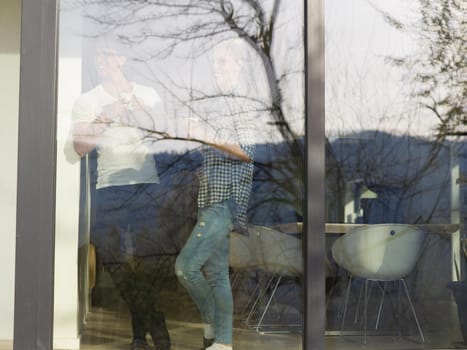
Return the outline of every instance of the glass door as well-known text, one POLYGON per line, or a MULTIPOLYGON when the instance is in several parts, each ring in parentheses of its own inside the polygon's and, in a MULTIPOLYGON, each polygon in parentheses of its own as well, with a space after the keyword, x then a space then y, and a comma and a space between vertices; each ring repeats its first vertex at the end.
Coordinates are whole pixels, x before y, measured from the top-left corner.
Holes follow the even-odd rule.
POLYGON ((304 13, 302 1, 160 1, 156 2, 61 0, 59 15, 60 31, 58 71, 57 152, 54 347, 84 349, 228 349, 233 345, 235 349, 301 349, 303 342, 303 288, 304 146, 305 92, 304 13))
POLYGON ((329 349, 348 349, 365 344, 372 349, 459 348, 467 339, 463 301, 465 293, 465 250, 467 145, 465 136, 466 62, 459 49, 465 46, 465 29, 462 24, 466 6, 457 1, 341 1, 327 0, 326 5, 326 178, 327 328, 326 344, 329 349))

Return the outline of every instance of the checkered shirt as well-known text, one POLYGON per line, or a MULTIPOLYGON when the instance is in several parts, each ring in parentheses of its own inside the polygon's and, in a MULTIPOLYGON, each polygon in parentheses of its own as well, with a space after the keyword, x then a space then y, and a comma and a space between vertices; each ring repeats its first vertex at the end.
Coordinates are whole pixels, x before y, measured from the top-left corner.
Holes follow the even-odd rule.
MULTIPOLYGON (((233 198, 236 204, 236 216, 234 219, 234 226, 240 226, 241 231, 246 229, 247 213, 248 205, 252 184, 254 166, 253 162, 245 162, 235 159, 224 153, 212 147, 203 147, 203 153, 204 159, 202 169, 200 175, 200 185, 198 197, 198 206, 202 208, 233 198)), ((227 117, 220 117, 212 123, 216 129, 218 136, 226 133, 230 134, 227 139, 236 139, 240 146, 251 159, 254 159, 254 155, 255 149, 253 141, 253 129, 251 119, 237 116, 231 116, 227 117)))

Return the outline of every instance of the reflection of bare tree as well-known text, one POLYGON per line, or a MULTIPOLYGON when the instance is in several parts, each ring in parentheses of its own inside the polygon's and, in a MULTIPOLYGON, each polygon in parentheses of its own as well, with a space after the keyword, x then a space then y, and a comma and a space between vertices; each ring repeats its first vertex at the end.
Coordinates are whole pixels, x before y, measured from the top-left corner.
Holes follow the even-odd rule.
MULTIPOLYGON (((287 33, 292 22, 279 24, 280 12, 290 5, 279 0, 269 1, 252 0, 214 1, 203 0, 195 1, 187 0, 174 2, 169 0, 141 1, 77 0, 72 4, 82 7, 87 17, 98 25, 99 31, 96 35, 111 32, 117 33, 119 40, 129 45, 138 45, 156 40, 157 45, 152 45, 150 54, 143 59, 147 62, 150 60, 161 59, 182 53, 189 59, 201 55, 224 40, 237 36, 255 53, 261 66, 253 69, 264 72, 266 91, 261 94, 268 97, 257 98, 243 94, 227 97, 238 99, 240 104, 248 103, 256 105, 255 109, 269 114, 270 125, 274 126, 284 143, 288 145, 289 159, 287 172, 294 178, 293 182, 302 183, 303 161, 303 148, 298 141, 303 129, 303 91, 289 92, 287 84, 292 79, 301 79, 300 75, 304 72, 303 64, 291 66, 282 56, 290 55, 289 50, 293 49, 297 56, 303 57, 302 38, 291 38, 286 33, 280 44, 278 37, 280 31, 287 33), (300 95, 298 106, 289 98, 291 94, 300 95), (286 51, 274 49, 278 45, 285 45, 286 51), (302 120, 301 125, 297 127, 297 121, 302 120)), ((186 108, 199 115, 206 111, 194 110, 196 106, 189 102, 213 101, 226 95, 221 93, 214 95, 207 91, 196 91, 190 86, 184 88, 189 91, 189 101, 178 101, 186 108)), ((298 212, 302 213, 302 190, 300 185, 292 191, 294 206, 298 212)), ((291 62, 303 62, 303 58, 295 59, 291 62)), ((180 95, 173 98, 180 99, 180 95)))
POLYGON ((129 3, 125 1, 93 0, 81 0, 83 6, 91 9, 88 16, 101 25, 104 31, 119 29, 123 27, 130 27, 136 23, 166 22, 171 21, 177 23, 165 27, 161 30, 157 31, 145 28, 127 35, 121 34, 120 39, 130 43, 136 43, 155 38, 163 39, 165 43, 160 49, 152 54, 153 58, 165 57, 173 52, 178 46, 190 41, 195 41, 197 53, 203 52, 228 36, 236 35, 245 41, 259 56, 266 72, 271 101, 270 111, 275 117, 276 122, 286 139, 294 138, 295 134, 287 122, 283 108, 283 93, 280 88, 281 81, 290 71, 281 76, 277 71, 272 48, 274 44, 276 19, 281 5, 281 0, 275 0, 270 8, 266 8, 263 1, 255 0, 229 1, 179 1, 175 3, 169 0, 153 1, 134 1, 129 3), (105 13, 92 14, 92 5, 104 6, 108 3, 113 9, 105 13))
POLYGON ((465 15, 466 7, 465 2, 457 0, 418 0, 420 15, 414 23, 404 23, 384 11, 380 11, 386 21, 394 28, 414 35, 419 44, 419 48, 413 53, 405 57, 393 57, 387 58, 390 62, 405 69, 406 75, 405 79, 415 87, 411 94, 420 101, 421 106, 431 111, 439 120, 437 135, 440 139, 449 136, 467 136, 467 106, 467 53, 466 46, 467 28, 465 24, 465 15))
MULTIPOLYGON (((436 222, 449 220, 449 202, 445 199, 449 191, 449 147, 458 145, 445 140, 449 136, 466 136, 466 101, 467 94, 465 48, 466 27, 463 21, 466 6, 456 0, 417 1, 422 14, 416 14, 414 23, 403 23, 385 11, 375 8, 393 28, 411 35, 418 48, 405 57, 391 57, 386 59, 395 66, 386 65, 385 69, 405 72, 403 83, 412 92, 409 100, 402 110, 392 101, 376 112, 368 113, 365 107, 377 108, 379 101, 374 99, 374 91, 364 88, 372 82, 368 77, 369 68, 365 61, 351 61, 359 58, 358 54, 353 55, 351 47, 348 60, 351 69, 356 62, 356 75, 346 66, 338 77, 327 83, 333 114, 328 113, 329 119, 334 118, 339 121, 338 128, 342 130, 339 138, 336 130, 332 130, 331 148, 338 161, 331 161, 327 153, 327 172, 339 178, 341 173, 345 182, 359 181, 380 194, 379 198, 367 201, 380 202, 386 213, 391 213, 393 221, 406 219, 410 222, 436 222), (433 113, 439 121, 434 137, 423 138, 410 135, 414 131, 418 134, 424 127, 415 123, 421 109, 411 110, 411 100, 422 105, 423 117, 433 113), (350 99, 336 87, 346 86, 345 93, 352 90, 359 99, 350 99), (383 198, 392 198, 390 205, 383 203, 383 198), (350 124, 353 114, 357 123, 350 124), (359 103, 347 106, 348 101, 359 103), (384 131, 395 134, 389 136, 384 131), (427 201, 419 200, 426 197, 427 201), (340 99, 336 104, 336 97, 340 99)), ((342 183, 337 180, 331 181, 327 178, 328 191, 333 199, 342 193, 342 183)), ((385 95, 391 95, 391 89, 386 86, 377 85, 385 95)), ((403 94, 407 90, 402 87, 395 94, 403 94)), ((338 39, 335 48, 340 47, 338 39)))

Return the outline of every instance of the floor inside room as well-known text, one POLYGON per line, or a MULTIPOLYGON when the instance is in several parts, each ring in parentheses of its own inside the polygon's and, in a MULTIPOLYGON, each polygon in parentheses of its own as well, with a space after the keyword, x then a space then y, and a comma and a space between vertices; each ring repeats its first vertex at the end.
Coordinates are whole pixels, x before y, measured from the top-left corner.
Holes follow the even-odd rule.
MULTIPOLYGON (((358 310, 359 288, 358 282, 351 296, 344 331, 344 337, 340 335, 343 299, 345 295, 346 281, 344 278, 341 284, 327 297, 332 297, 327 304, 326 328, 327 333, 324 339, 325 350, 354 350, 363 349, 374 350, 467 349, 467 345, 462 344, 456 306, 454 302, 448 298, 442 301, 428 300, 416 300, 415 305, 425 339, 423 344, 410 310, 407 305, 402 309, 401 328, 402 335, 398 336, 398 329, 396 319, 396 290, 389 289, 383 306, 380 329, 374 330, 380 300, 378 288, 374 287, 368 306, 368 335, 364 344, 362 316, 362 306, 358 310)), ((235 283, 234 294, 234 350, 301 350, 303 346, 302 321, 302 307, 299 302, 301 293, 300 282, 284 279, 278 287, 264 320, 264 325, 275 324, 275 328, 263 327, 258 333, 254 327, 263 313, 265 306, 260 307, 247 324, 246 320, 251 309, 252 296, 257 295, 257 275, 243 276, 241 283, 235 283), (280 331, 270 334, 270 330, 280 331)), ((91 296, 92 303, 86 313, 86 321, 82 329, 80 350, 129 350, 131 339, 130 317, 126 306, 108 277, 102 274, 99 286, 94 289, 91 296)), ((166 315, 168 328, 172 339, 172 350, 200 350, 202 343, 202 325, 199 318, 199 313, 184 289, 173 277, 164 280, 164 287, 158 291, 157 299, 166 315)), ((12 342, 0 342, 0 350, 13 350, 12 342)))
MULTIPOLYGON (((405 336, 387 335, 367 335, 367 344, 363 344, 363 335, 351 335, 341 336, 336 334, 325 336, 325 350, 355 350, 359 349, 380 350, 457 349, 466 349, 467 346, 460 343, 458 338, 434 333, 426 334, 427 339, 425 343, 421 343, 419 337, 415 334, 405 336)), ((131 333, 129 319, 114 311, 94 310, 90 312, 87 325, 81 340, 81 350, 129 350, 131 333)), ((297 350, 302 349, 302 335, 297 333, 260 334, 253 329, 248 328, 237 321, 234 331, 234 350, 241 350, 257 349, 262 350, 297 350)), ((201 350, 202 328, 201 323, 167 320, 172 339, 172 350, 201 350)))
MULTIPOLYGON (((340 321, 337 319, 331 322, 332 314, 336 314, 330 304, 331 314, 328 314, 327 334, 324 340, 326 350, 351 350, 366 349, 370 350, 467 349, 467 345, 460 342, 462 338, 457 321, 456 307, 451 303, 437 305, 433 302, 430 306, 431 312, 436 313, 438 317, 428 319, 422 312, 419 316, 425 339, 423 343, 412 319, 405 313, 402 320, 402 336, 397 335, 397 328, 391 323, 383 323, 382 329, 374 330, 374 315, 368 319, 368 331, 365 345, 361 325, 361 318, 356 324, 351 316, 346 324, 344 337, 340 335, 340 321)), ((290 308, 290 300, 285 299, 286 295, 293 294, 282 291, 272 303, 265 319, 266 326, 273 323, 280 326, 275 328, 264 327, 258 333, 254 327, 259 315, 254 316, 250 324, 246 324, 247 312, 237 307, 234 319, 234 350, 241 350, 297 350, 302 349, 302 341, 301 322, 297 322, 297 307, 290 308), (277 333, 269 333, 270 330, 280 331, 277 333), (289 306, 284 308, 285 303, 289 306), (284 318, 285 313, 289 316, 284 318)), ((115 301, 112 308, 94 307, 90 309, 81 340, 81 350, 128 350, 131 338, 130 317, 123 302, 115 301)), ((176 289, 171 289, 177 297, 178 303, 174 302, 167 313, 167 323, 172 339, 172 350, 200 350, 202 342, 202 326, 196 309, 183 293, 176 289)), ((237 291, 236 300, 242 300, 242 296, 237 291)), ((349 309, 350 314, 354 315, 354 309, 349 309)), ((385 312, 390 314, 390 307, 385 312)), ((284 288, 290 291, 290 286, 284 288)))
MULTIPOLYGON (((343 291, 345 286, 332 292, 333 297, 327 306, 327 334, 324 339, 326 350, 354 350, 358 349, 381 350, 446 349, 467 349, 467 345, 462 345, 455 304, 448 300, 442 303, 431 301, 427 304, 417 303, 416 307, 425 339, 423 344, 408 306, 403 307, 401 317, 401 336, 398 335, 394 303, 394 296, 388 295, 383 310, 380 328, 374 331, 376 312, 379 300, 376 287, 369 304, 368 325, 368 334, 365 345, 362 333, 362 308, 360 312, 356 311, 358 292, 350 302, 344 336, 340 336, 343 291), (353 316, 360 314, 357 323, 353 316)), ((263 327, 258 333, 255 328, 264 310, 265 303, 247 324, 248 311, 251 310, 251 295, 255 294, 254 285, 258 283, 257 276, 243 276, 242 282, 234 287, 234 350, 241 350, 297 350, 302 349, 303 336, 301 330, 302 318, 300 300, 301 291, 296 280, 282 280, 270 305, 264 321, 265 325, 276 324, 274 328, 263 327), (272 330, 278 333, 268 333, 272 330)), ((93 291, 94 305, 90 307, 81 338, 81 350, 129 350, 131 339, 130 317, 126 305, 119 297, 111 282, 104 277, 101 281, 101 288, 93 291)), ((167 279, 157 297, 162 303, 161 308, 166 314, 167 324, 172 340, 172 350, 200 350, 202 343, 202 325, 199 317, 199 313, 184 289, 175 280, 167 279)))
MULTIPOLYGON (((91 312, 87 326, 81 341, 81 350, 128 350, 131 337, 131 333, 129 319, 123 319, 113 312, 91 312)), ((253 330, 244 328, 236 327, 234 331, 234 339, 235 349, 266 349, 275 350, 286 349, 297 350, 301 349, 301 334, 260 334, 253 330)), ((201 323, 186 322, 169 320, 166 322, 171 335, 172 345, 172 350, 200 350, 202 347, 202 328, 201 323)))
MULTIPOLYGON (((417 333, 402 336, 377 334, 370 331, 365 345, 362 335, 348 335, 340 336, 338 331, 333 331, 331 335, 325 336, 324 342, 326 350, 356 350, 360 349, 377 350, 414 350, 429 349, 433 350, 454 349, 467 349, 467 345, 460 343, 461 337, 459 331, 455 330, 451 332, 441 333, 433 329, 426 329, 424 333, 426 339, 425 343, 421 343, 417 333)), ((80 350, 130 350, 131 331, 129 317, 125 310, 108 310, 101 308, 92 308, 88 314, 87 321, 81 339, 80 350)), ((237 319, 235 323, 234 334, 234 350, 241 350, 302 350, 302 334, 298 332, 271 334, 261 334, 246 326, 243 320, 237 319)), ((202 327, 200 322, 186 322, 168 319, 167 323, 172 339, 172 350, 201 350, 202 337, 202 327)), ((0 341, 0 350, 13 350, 12 341, 0 341)))

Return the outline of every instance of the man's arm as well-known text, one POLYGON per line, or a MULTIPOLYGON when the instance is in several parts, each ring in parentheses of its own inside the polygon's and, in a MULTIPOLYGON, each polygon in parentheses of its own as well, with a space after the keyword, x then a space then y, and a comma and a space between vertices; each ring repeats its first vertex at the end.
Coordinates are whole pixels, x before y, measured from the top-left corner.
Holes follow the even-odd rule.
POLYGON ((125 100, 125 104, 128 114, 127 113, 128 118, 125 122, 128 126, 132 126, 141 130, 147 132, 147 136, 157 139, 165 138, 168 134, 168 122, 161 98, 153 88, 140 85, 136 85, 137 90, 135 94, 127 97, 125 100))
POLYGON ((250 162, 254 160, 242 149, 240 145, 231 143, 224 143, 221 141, 214 141, 216 142, 212 143, 207 142, 207 144, 218 149, 227 153, 233 156, 239 160, 245 162, 250 162))
POLYGON ((82 122, 76 122, 73 128, 73 144, 75 152, 81 157, 82 157, 92 151, 99 143, 103 133, 107 128, 107 124, 98 121, 88 122, 80 121, 82 122))
POLYGON ((189 128, 188 140, 200 142, 216 148, 224 152, 225 152, 239 160, 245 162, 252 162, 253 160, 251 156, 241 147, 237 137, 233 137, 232 134, 235 130, 217 130, 217 131, 207 124, 202 122, 198 119, 192 119, 189 128))
POLYGON ((73 144, 75 152, 81 157, 87 154, 104 141, 104 133, 112 122, 118 121, 125 110, 124 105, 119 101, 105 106, 101 114, 91 121, 87 121, 86 118, 80 118, 74 123, 73 130, 73 144))

